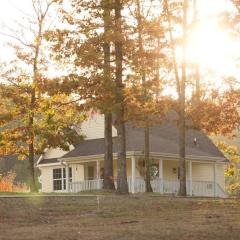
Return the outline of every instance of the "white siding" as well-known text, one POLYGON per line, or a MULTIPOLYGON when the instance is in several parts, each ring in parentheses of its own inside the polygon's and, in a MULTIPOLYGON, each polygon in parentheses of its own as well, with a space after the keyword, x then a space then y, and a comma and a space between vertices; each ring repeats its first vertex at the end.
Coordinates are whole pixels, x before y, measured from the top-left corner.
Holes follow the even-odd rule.
POLYGON ((216 182, 223 188, 221 189, 225 189, 225 185, 224 170, 225 168, 223 164, 217 164, 216 167, 216 182))
MULTIPOLYGON (((40 168, 41 174, 40 178, 41 180, 41 191, 44 192, 52 192, 53 190, 53 168, 58 168, 56 167, 58 166, 52 167, 54 166, 50 166, 48 167, 44 167, 40 168)), ((61 167, 60 164, 58 167, 61 167)))
MULTIPOLYGON (((214 164, 212 163, 193 163, 192 168, 193 172, 192 177, 193 175, 193 181, 214 181, 214 164)), ((225 186, 224 169, 224 165, 222 164, 216 164, 216 183, 218 183, 224 190, 225 186)))
POLYGON ((72 178, 73 182, 85 181, 84 180, 84 165, 76 164, 74 165, 70 165, 71 168, 72 166, 72 178))
MULTIPOLYGON (((53 192, 53 169, 58 168, 63 168, 63 166, 61 165, 57 165, 55 166, 48 166, 40 167, 41 175, 40 177, 41 189, 42 192, 53 192)), ((85 181, 84 180, 84 165, 76 164, 72 165, 69 165, 69 167, 72 167, 72 178, 73 182, 85 181)))
MULTIPOLYGON (((96 114, 95 114, 86 121, 82 123, 80 133, 81 133, 86 136, 86 139, 95 139, 104 138, 104 115, 96 114)), ((112 127, 112 132, 114 137, 117 136, 116 128, 112 127)))
POLYGON ((177 181, 178 179, 178 162, 176 161, 169 161, 165 160, 164 162, 163 160, 163 178, 164 180, 173 181, 177 181))
POLYGON ((214 177, 213 164, 211 164, 205 163, 207 164, 201 163, 197 163, 193 162, 192 167, 193 174, 192 172, 193 181, 213 181, 214 179, 214 177))

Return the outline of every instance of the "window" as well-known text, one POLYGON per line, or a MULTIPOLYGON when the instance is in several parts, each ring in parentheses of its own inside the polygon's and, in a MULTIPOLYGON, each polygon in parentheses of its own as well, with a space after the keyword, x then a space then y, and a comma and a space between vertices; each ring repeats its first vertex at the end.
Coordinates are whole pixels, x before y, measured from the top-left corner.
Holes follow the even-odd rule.
POLYGON ((62 190, 62 168, 57 168, 59 169, 53 169, 53 188, 54 192, 56 190, 62 190))
MULTIPOLYGON (((56 191, 62 190, 66 190, 66 169, 64 168, 56 168, 58 169, 53 169, 53 190, 56 191)), ((69 180, 71 183, 72 179, 72 168, 69 168, 69 180)))

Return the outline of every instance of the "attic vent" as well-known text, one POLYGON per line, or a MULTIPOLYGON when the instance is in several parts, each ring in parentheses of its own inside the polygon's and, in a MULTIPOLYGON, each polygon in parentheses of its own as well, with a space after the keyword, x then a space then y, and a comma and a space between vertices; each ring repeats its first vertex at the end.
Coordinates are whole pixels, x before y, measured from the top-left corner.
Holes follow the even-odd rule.
POLYGON ((194 145, 197 145, 197 139, 196 136, 193 140, 194 145))

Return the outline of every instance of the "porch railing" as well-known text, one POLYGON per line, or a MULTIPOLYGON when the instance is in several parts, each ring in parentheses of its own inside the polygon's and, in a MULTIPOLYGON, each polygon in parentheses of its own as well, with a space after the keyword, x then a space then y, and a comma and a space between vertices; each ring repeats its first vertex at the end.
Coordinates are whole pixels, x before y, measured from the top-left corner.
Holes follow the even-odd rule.
MULTIPOLYGON (((209 181, 192 181, 192 193, 190 193, 191 189, 190 185, 190 181, 187 181, 187 191, 188 195, 207 197, 226 197, 226 194, 222 188, 216 183, 209 181)), ((151 185, 153 189, 153 192, 166 194, 170 194, 177 195, 179 188, 179 181, 173 181, 163 180, 158 178, 151 181, 151 185)), ((69 188, 70 192, 77 192, 93 190, 98 190, 102 189, 103 185, 103 179, 97 180, 89 180, 78 182, 69 182, 69 188)), ((145 192, 145 183, 144 179, 140 177, 133 179, 132 177, 128 177, 128 184, 129 192, 136 193, 145 192), (133 183, 134 180, 134 185, 133 183)), ((117 183, 115 180, 115 187, 117 187, 117 183)))
POLYGON ((101 179, 97 179, 99 180, 87 180, 79 182, 70 182, 69 184, 69 188, 70 192, 77 192, 93 190, 98 190, 102 189, 103 185, 103 180, 101 179))

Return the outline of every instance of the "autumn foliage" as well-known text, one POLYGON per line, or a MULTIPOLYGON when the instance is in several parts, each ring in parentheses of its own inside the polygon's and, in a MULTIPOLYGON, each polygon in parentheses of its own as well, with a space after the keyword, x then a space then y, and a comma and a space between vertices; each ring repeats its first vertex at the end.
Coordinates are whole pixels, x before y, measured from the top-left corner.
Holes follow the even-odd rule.
POLYGON ((14 181, 16 177, 16 174, 13 172, 8 172, 7 174, 3 175, 0 174, 0 192, 27 192, 28 190, 28 188, 26 184, 24 183, 15 183, 14 181))
POLYGON ((218 142, 216 143, 218 147, 223 153, 228 160, 229 158, 230 164, 226 167, 225 171, 226 189, 226 191, 231 195, 240 195, 240 169, 238 169, 238 167, 240 163, 240 155, 238 151, 237 147, 229 145, 223 142, 218 142))

